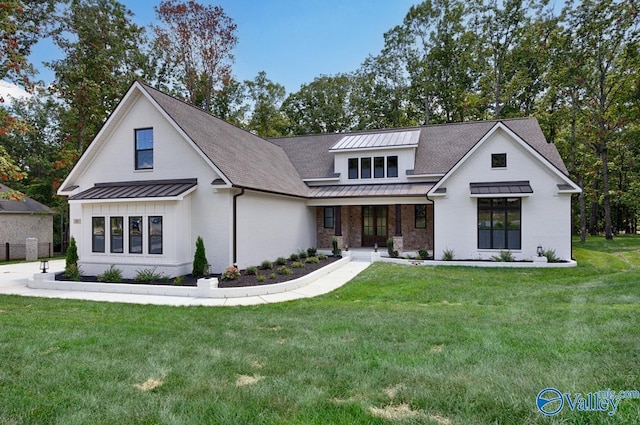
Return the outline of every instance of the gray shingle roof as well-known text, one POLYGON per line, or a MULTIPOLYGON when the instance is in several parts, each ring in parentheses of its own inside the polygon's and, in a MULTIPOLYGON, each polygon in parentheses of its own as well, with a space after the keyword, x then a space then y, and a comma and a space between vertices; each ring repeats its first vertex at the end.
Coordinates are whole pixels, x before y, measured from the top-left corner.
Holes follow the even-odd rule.
MULTIPOLYGON (((415 167, 412 174, 445 174, 499 121, 480 121, 426 126, 404 129, 408 130, 420 129, 420 141, 416 153, 415 167)), ((325 134, 269 139, 284 149, 303 179, 333 177, 333 155, 328 151, 338 141, 346 135, 342 134, 325 134)), ((543 156, 563 173, 567 175, 567 170, 555 146, 547 142, 535 117, 518 119, 502 120, 501 122, 543 156)), ((348 133, 349 135, 391 132, 402 131, 398 129, 387 129, 348 133)))
MULTIPOLYGON (((55 213, 50 208, 39 202, 29 197, 26 197, 22 200, 9 200, 0 198, 0 213, 38 213, 51 214, 55 213)), ((8 187, 0 183, 0 192, 5 192, 10 191, 8 187)))
POLYGON ((246 131, 232 125, 188 104, 141 83, 143 88, 218 168, 233 185, 264 191, 303 197, 307 196, 308 188, 301 180, 299 175, 282 148, 246 131))

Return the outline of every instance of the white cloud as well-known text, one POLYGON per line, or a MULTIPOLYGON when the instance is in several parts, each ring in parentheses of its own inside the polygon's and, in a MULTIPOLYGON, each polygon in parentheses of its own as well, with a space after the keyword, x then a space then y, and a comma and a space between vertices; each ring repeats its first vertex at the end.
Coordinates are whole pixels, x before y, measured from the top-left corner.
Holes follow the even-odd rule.
POLYGON ((4 103, 0 103, 0 105, 4 105, 7 106, 11 104, 12 98, 19 98, 30 97, 31 95, 22 88, 13 83, 9 82, 5 80, 0 80, 0 96, 4 99, 4 103))

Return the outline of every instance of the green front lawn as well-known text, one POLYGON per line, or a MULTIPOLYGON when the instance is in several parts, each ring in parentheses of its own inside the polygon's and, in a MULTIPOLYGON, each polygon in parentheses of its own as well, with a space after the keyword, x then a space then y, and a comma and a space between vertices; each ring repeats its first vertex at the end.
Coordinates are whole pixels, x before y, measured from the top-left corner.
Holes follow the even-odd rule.
POLYGON ((571 394, 608 390, 640 390, 640 238, 626 237, 607 243, 598 239, 574 247, 579 266, 572 269, 480 269, 460 267, 425 267, 376 264, 341 289, 318 298, 266 306, 214 308, 145 306, 0 296, 0 424, 239 424, 427 423, 440 424, 631 424, 640 421, 640 399, 621 400, 616 413, 571 411, 567 405, 557 416, 545 417, 536 408, 536 395, 550 386, 571 394))

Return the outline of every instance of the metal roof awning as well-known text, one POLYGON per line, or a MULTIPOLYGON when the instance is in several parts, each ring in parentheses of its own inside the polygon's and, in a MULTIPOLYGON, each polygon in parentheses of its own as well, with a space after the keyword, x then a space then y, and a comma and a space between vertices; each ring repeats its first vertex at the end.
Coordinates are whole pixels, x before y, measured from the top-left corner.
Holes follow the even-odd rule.
POLYGON ((424 197, 429 190, 434 186, 430 183, 421 183, 419 184, 389 184, 367 185, 335 185, 310 187, 310 198, 343 198, 366 197, 387 197, 391 196, 402 197, 414 197, 419 196, 424 197))
POLYGON ((190 179, 163 180, 149 181, 138 181, 120 182, 98 183, 93 187, 70 197, 69 201, 84 200, 110 200, 160 198, 180 199, 195 189, 197 183, 197 179, 194 178, 190 179))
POLYGON ((472 196, 527 196, 533 193, 531 186, 529 181, 508 181, 506 182, 486 182, 470 183, 470 191, 472 196))
POLYGON ((366 149, 382 148, 401 147, 417 147, 420 135, 420 130, 413 130, 409 131, 385 132, 378 133, 355 135, 349 135, 342 138, 331 147, 329 151, 331 152, 343 150, 366 149))

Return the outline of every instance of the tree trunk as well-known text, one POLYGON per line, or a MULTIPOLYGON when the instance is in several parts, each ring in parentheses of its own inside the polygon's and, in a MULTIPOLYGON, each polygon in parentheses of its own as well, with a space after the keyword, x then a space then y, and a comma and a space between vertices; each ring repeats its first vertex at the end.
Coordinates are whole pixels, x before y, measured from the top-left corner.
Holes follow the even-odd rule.
POLYGON ((609 179, 608 156, 608 151, 605 131, 605 124, 603 119, 600 119, 599 126, 600 131, 599 140, 600 148, 601 152, 602 168, 603 194, 604 203, 605 233, 605 240, 613 240, 611 214, 611 208, 609 190, 609 179))
POLYGON ((584 190, 580 193, 578 197, 579 203, 580 225, 580 242, 585 242, 586 240, 587 229, 586 224, 586 206, 584 188, 583 184, 585 180, 580 175, 578 185, 584 190))

